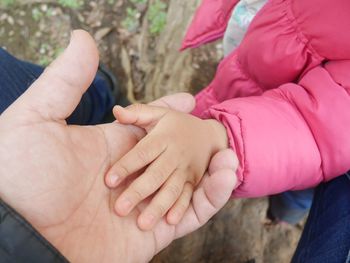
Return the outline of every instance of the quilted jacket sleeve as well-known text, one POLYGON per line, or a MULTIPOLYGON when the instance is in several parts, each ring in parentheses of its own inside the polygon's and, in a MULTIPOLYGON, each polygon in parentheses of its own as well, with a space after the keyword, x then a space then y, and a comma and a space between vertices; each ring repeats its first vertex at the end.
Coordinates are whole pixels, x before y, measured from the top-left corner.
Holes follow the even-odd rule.
POLYGON ((345 172, 350 169, 350 72, 350 61, 334 61, 310 70, 297 84, 291 83, 282 85, 275 89, 267 91, 262 95, 228 100, 210 107, 204 114, 203 118, 215 118, 225 125, 231 146, 238 156, 240 164, 238 173, 240 184, 232 195, 239 197, 252 197, 263 196, 289 190, 296 190, 314 186, 323 181, 327 181, 345 172))
POLYGON ((196 12, 182 44, 181 50, 197 47, 203 44, 211 42, 217 40, 223 36, 233 9, 240 0, 203 0, 200 5, 196 12))

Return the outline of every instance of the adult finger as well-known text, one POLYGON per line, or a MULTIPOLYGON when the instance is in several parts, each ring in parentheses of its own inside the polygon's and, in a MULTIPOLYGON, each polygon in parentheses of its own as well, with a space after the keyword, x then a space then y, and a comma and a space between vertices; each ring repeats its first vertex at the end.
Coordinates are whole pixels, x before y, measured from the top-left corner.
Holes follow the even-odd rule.
POLYGON ((54 61, 49 65, 43 73, 18 100, 14 103, 14 108, 21 108, 27 112, 26 117, 31 115, 48 120, 65 120, 71 114, 78 104, 83 94, 92 82, 96 72, 98 64, 98 52, 94 41, 88 33, 82 30, 77 30, 72 32, 70 43, 63 53, 54 61))

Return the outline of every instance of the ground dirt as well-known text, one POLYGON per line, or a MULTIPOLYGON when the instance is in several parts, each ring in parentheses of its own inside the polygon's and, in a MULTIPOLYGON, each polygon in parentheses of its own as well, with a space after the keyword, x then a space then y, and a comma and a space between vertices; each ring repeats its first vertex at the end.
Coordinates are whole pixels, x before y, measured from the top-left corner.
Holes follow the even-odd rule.
MULTIPOLYGON (((162 31, 155 34, 149 32, 149 20, 147 15, 149 6, 157 0, 142 1, 108 0, 85 1, 80 8, 63 7, 61 1, 39 0, 6 1, 12 3, 6 7, 1 0, 0 5, 0 45, 19 58, 46 65, 63 50, 69 39, 71 30, 77 28, 87 29, 95 38, 100 51, 101 59, 117 76, 123 88, 131 101, 147 102, 164 95, 181 91, 188 91, 194 93, 207 85, 214 76, 216 66, 222 55, 220 42, 192 51, 178 52, 184 33, 199 0, 163 0, 166 5, 167 22, 162 31), (124 27, 128 7, 137 10, 132 30, 124 27)), ((195 233, 176 241, 168 248, 155 257, 152 262, 206 262, 211 263, 218 262, 289 262, 301 233, 301 228, 284 225, 271 225, 266 222, 267 199, 252 199, 250 200, 231 200, 222 211, 209 221, 207 225, 195 233)))

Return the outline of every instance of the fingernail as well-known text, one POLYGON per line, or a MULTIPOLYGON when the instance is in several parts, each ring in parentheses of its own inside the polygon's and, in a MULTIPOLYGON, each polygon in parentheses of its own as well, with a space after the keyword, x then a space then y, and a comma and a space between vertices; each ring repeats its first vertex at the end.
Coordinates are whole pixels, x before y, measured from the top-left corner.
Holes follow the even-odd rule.
POLYGON ((132 203, 127 198, 123 198, 119 203, 118 207, 123 211, 126 213, 130 213, 128 212, 130 211, 132 207, 132 203))
POLYGON ((111 174, 109 177, 109 181, 111 186, 116 186, 120 178, 119 177, 117 174, 111 174))

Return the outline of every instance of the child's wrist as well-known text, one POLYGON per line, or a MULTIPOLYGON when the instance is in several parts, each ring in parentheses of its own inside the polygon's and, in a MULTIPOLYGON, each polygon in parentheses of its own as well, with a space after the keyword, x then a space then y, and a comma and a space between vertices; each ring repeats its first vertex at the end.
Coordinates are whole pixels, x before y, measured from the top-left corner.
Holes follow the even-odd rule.
POLYGON ((209 141, 213 142, 212 143, 212 147, 213 153, 223 150, 228 148, 228 139, 226 130, 225 126, 216 120, 212 119, 208 119, 210 120, 205 120, 207 123, 210 129, 210 136, 209 141))

